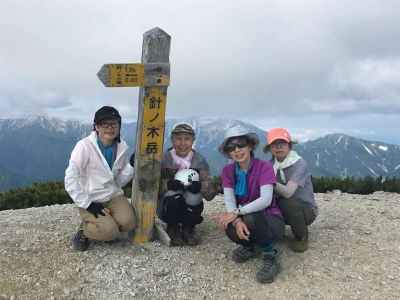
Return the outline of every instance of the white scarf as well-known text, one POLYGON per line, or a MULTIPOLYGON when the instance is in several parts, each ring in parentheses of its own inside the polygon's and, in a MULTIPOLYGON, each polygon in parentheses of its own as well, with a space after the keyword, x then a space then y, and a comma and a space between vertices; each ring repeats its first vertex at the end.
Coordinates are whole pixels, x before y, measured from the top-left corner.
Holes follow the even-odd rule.
POLYGON ((189 169, 191 165, 191 161, 193 157, 193 151, 190 151, 187 156, 183 157, 178 156, 176 153, 175 149, 172 149, 170 152, 172 156, 174 162, 179 168, 179 170, 184 169, 189 169))
POLYGON ((301 156, 298 155, 296 151, 292 150, 291 149, 285 159, 281 162, 279 162, 275 157, 274 161, 274 165, 273 166, 276 177, 277 175, 277 171, 279 171, 280 175, 280 177, 285 185, 286 183, 286 178, 283 169, 287 168, 291 166, 296 163, 300 158, 301 160, 301 156))

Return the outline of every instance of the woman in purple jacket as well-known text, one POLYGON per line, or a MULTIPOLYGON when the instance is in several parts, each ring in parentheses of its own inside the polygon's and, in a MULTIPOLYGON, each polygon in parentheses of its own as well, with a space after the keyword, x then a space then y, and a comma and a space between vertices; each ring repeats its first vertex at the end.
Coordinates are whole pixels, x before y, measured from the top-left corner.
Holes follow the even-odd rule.
POLYGON ((240 246, 233 251, 232 258, 236 263, 242 263, 258 255, 260 248, 264 254, 263 265, 256 275, 256 279, 261 283, 272 283, 279 271, 278 252, 274 247, 274 242, 283 237, 284 229, 284 222, 279 208, 273 198, 273 188, 276 180, 271 162, 260 160, 254 157, 254 150, 259 142, 257 135, 240 126, 236 126, 227 130, 224 140, 218 149, 227 157, 234 161, 224 167, 221 176, 224 193, 224 199, 227 212, 221 214, 216 217, 217 222, 225 231, 229 238, 240 246))

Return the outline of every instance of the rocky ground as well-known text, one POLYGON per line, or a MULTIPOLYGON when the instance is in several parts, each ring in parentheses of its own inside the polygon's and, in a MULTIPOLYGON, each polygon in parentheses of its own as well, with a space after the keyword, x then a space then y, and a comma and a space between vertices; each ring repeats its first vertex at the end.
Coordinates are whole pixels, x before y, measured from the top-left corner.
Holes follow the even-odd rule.
POLYGON ((230 260, 231 251, 236 247, 216 227, 209 217, 223 209, 222 197, 206 203, 205 220, 198 228, 203 238, 202 245, 192 248, 172 248, 164 246, 157 241, 141 246, 122 241, 111 243, 93 243, 87 252, 74 252, 70 246, 70 239, 79 222, 77 211, 70 205, 4 211, 0 212, 0 299, 199 299, 400 299, 400 194, 378 192, 371 195, 353 195, 341 193, 316 194, 321 213, 310 229, 310 249, 304 254, 293 253, 286 245, 291 235, 287 228, 287 238, 279 244, 283 251, 281 258, 282 271, 274 283, 262 285, 255 282, 255 274, 262 260, 257 259, 239 266, 230 260))

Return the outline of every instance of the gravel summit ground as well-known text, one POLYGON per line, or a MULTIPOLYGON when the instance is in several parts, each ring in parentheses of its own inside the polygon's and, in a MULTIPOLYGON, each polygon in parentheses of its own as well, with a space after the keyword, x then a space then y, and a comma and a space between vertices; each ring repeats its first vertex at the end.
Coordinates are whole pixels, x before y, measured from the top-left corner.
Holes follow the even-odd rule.
POLYGON ((293 253, 287 246, 287 240, 292 236, 288 227, 286 232, 287 238, 278 245, 283 251, 281 258, 282 270, 273 284, 260 285, 255 280, 255 274, 261 262, 259 258, 239 266, 230 260, 231 252, 235 247, 216 226, 211 219, 211 215, 224 210, 221 196, 205 204, 205 221, 198 227, 203 239, 202 245, 195 247, 169 248, 156 241, 142 246, 133 245, 125 241, 110 243, 93 243, 87 252, 74 252, 70 246, 70 238, 76 229, 79 221, 76 209, 71 205, 58 205, 47 207, 4 211, 0 212, 0 299, 204 299, 400 299, 400 194, 378 192, 371 195, 353 195, 342 193, 316 194, 320 215, 310 230, 310 249, 304 254, 293 253))

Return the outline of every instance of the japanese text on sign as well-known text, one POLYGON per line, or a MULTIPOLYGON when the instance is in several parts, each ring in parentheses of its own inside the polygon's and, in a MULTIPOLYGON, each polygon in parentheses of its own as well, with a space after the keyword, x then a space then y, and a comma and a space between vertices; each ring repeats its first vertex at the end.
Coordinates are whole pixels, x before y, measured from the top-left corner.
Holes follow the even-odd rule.
POLYGON ((162 89, 156 87, 152 88, 149 88, 149 92, 144 98, 143 126, 143 129, 141 145, 141 155, 155 155, 156 159, 160 160, 161 158, 163 146, 163 139, 165 123, 165 110, 166 96, 162 93, 162 89))
POLYGON ((108 64, 108 75, 109 85, 114 87, 123 86, 127 87, 128 86, 144 86, 144 64, 108 64))

